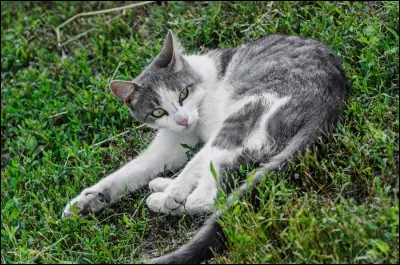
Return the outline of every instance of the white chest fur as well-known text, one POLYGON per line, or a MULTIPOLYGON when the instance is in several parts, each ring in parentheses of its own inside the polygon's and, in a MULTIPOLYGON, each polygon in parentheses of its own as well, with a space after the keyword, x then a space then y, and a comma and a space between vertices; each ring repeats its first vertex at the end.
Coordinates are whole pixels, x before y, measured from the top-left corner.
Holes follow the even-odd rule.
POLYGON ((215 133, 218 131, 224 118, 222 109, 227 95, 218 80, 217 69, 213 61, 207 55, 190 55, 185 57, 185 58, 194 70, 202 77, 203 81, 201 87, 197 88, 203 91, 201 95, 203 97, 200 108, 201 110, 198 124, 194 132, 205 142, 215 133))

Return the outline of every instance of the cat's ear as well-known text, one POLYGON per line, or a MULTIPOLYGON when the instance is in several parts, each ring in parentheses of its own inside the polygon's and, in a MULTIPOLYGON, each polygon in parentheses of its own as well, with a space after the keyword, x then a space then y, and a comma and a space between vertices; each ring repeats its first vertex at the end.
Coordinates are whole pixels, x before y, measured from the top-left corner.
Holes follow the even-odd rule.
POLYGON ((183 58, 181 54, 181 46, 179 41, 176 37, 172 32, 170 29, 164 42, 163 48, 159 55, 157 57, 155 61, 156 65, 163 68, 168 68, 176 72, 181 70, 183 66, 183 58))
POLYGON ((122 101, 126 104, 128 104, 129 97, 135 90, 139 88, 138 84, 132 81, 128 81, 112 80, 110 84, 110 88, 114 95, 115 95, 122 101))

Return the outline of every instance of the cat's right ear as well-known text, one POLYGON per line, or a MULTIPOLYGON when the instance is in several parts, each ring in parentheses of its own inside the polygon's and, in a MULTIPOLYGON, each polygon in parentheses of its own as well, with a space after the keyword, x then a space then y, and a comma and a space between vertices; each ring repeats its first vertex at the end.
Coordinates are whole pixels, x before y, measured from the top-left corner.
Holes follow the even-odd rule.
POLYGON ((115 95, 122 101, 127 105, 129 100, 129 96, 140 86, 138 84, 132 81, 128 81, 113 80, 110 84, 110 88, 114 95, 115 95))
POLYGON ((175 35, 173 34, 171 30, 169 30, 162 49, 161 51, 155 60, 155 64, 160 67, 165 68, 171 69, 175 72, 177 72, 181 70, 183 65, 182 63, 183 59, 181 55, 182 51, 181 45, 179 41, 175 35))

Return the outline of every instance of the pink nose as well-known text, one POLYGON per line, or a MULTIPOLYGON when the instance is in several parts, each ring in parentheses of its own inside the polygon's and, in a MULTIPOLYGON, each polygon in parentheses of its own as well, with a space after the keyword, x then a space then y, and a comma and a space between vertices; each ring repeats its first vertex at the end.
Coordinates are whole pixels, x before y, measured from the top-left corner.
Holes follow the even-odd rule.
POLYGON ((186 117, 178 121, 177 122, 178 125, 185 126, 187 127, 188 123, 188 117, 186 117))

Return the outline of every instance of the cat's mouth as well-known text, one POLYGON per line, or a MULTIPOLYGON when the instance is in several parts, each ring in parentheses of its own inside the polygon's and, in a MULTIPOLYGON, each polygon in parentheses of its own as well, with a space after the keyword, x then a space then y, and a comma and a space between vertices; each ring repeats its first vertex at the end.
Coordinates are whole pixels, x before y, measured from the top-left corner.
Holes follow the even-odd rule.
POLYGON ((185 125, 183 126, 179 126, 181 127, 181 131, 190 131, 191 130, 193 126, 192 123, 190 124, 185 125))

